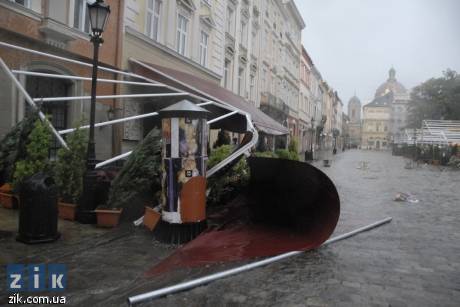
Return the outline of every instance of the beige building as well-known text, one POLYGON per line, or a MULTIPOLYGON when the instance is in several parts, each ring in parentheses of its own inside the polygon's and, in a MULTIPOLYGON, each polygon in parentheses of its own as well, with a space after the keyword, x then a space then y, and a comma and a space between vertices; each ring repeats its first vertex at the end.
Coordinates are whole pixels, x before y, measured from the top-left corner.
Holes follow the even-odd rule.
MULTIPOLYGON (((265 30, 272 36, 271 26, 277 28, 278 35, 290 36, 300 46, 300 29, 296 32, 291 29, 297 21, 291 15, 297 12, 293 2, 250 0, 240 1, 232 0, 126 0, 125 27, 123 46, 123 67, 141 74, 146 74, 154 80, 166 83, 171 86, 213 100, 217 99, 239 101, 255 109, 259 106, 263 83, 260 82, 260 68, 267 49, 273 47, 265 45, 266 37, 261 37, 265 30)), ((155 124, 154 119, 130 122, 124 125, 124 145, 126 151, 132 148, 155 124)), ((160 105, 171 102, 171 98, 124 100, 123 114, 127 116, 155 111, 160 105)), ((275 121, 269 124, 270 128, 263 130, 273 134, 286 134, 288 129, 275 121)), ((286 39, 282 41, 272 40, 284 48, 290 42, 286 39)), ((128 90, 137 93, 146 91, 136 87, 128 90)), ((283 92, 276 92, 281 96, 283 92)))
POLYGON ((314 102, 312 99, 311 83, 312 74, 311 69, 312 71, 313 64, 311 59, 304 47, 302 45, 302 54, 300 64, 300 90, 298 110, 299 126, 299 148, 300 152, 310 151, 314 142, 314 126, 312 125, 314 121, 314 102))
POLYGON ((387 92, 389 93, 377 97, 371 102, 367 104, 363 107, 363 115, 362 138, 361 147, 367 149, 387 149, 390 143, 390 131, 391 105, 393 98, 392 92, 387 92))

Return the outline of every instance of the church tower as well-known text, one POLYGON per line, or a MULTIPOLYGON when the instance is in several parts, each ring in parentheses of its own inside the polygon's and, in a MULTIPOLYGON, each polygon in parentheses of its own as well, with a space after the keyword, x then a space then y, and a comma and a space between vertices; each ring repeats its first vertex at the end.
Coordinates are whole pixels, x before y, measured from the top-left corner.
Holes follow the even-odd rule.
POLYGON ((348 114, 351 123, 360 123, 361 121, 361 103, 359 99, 355 94, 349 101, 348 104, 348 114))

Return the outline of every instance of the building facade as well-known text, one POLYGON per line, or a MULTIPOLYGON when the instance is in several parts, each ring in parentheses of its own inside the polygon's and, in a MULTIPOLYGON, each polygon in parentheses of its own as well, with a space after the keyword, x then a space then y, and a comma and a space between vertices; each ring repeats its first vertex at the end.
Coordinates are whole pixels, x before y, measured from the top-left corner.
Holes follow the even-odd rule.
MULTIPOLYGON (((92 64, 93 46, 89 37, 89 21, 85 0, 58 0, 10 1, 2 0, 0 4, 0 41, 14 45, 86 62, 92 64)), ((55 75, 91 76, 91 68, 47 57, 10 47, 0 46, 0 56, 10 69, 14 69, 20 81, 32 98, 79 96, 89 96, 92 84, 88 81, 50 77, 40 77, 32 73, 44 73, 55 75)), ((23 119, 29 108, 24 98, 3 71, 0 74, 0 137, 7 133, 13 125, 23 119)), ((121 59, 121 45, 122 21, 124 2, 110 0, 105 2, 111 6, 111 12, 103 37, 107 39, 100 48, 99 59, 102 64, 111 67, 120 67, 121 59)), ((59 130, 72 127, 89 113, 90 104, 88 99, 70 101, 46 102, 41 103, 41 110, 50 116, 54 126, 59 130)), ((98 159, 107 159, 119 150, 113 140, 118 138, 116 127, 107 126, 96 131, 96 154, 98 159)), ((112 100, 102 100, 97 102, 96 113, 96 121, 107 121, 117 106, 117 102, 112 100)), ((118 92, 117 85, 105 83, 98 85, 97 95, 112 95, 118 92)), ((99 78, 115 79, 115 75, 111 73, 99 72, 99 78)), ((54 155, 60 144, 55 140, 49 155, 54 155)))
POLYGON ((348 133, 349 135, 347 145, 352 148, 358 148, 361 144, 361 128, 362 124, 361 117, 361 102, 355 94, 348 102, 348 116, 349 120, 348 129, 348 133))
POLYGON ((371 102, 367 104, 363 107, 363 115, 362 138, 361 147, 367 149, 374 149, 379 150, 388 148, 391 140, 390 135, 391 104, 393 100, 393 96, 392 92, 387 92, 386 94, 377 97, 371 102))
POLYGON ((407 114, 409 98, 409 94, 406 88, 396 80, 396 72, 394 68, 390 68, 388 75, 389 75, 388 79, 377 88, 374 100, 368 105, 368 114, 364 116, 362 139, 362 146, 379 149, 381 148, 385 148, 390 144, 398 141, 403 136, 407 123, 407 114), (388 122, 380 122, 381 126, 386 130, 384 131, 375 131, 379 127, 376 125, 369 125, 369 112, 374 112, 377 114, 376 110, 371 109, 376 106, 380 107, 380 114, 382 118, 388 117, 388 122), (368 129, 374 129, 373 132, 382 132, 379 138, 371 139, 370 130, 368 129), (383 134, 387 134, 385 138, 383 138, 383 134))
POLYGON ((314 141, 315 136, 314 133, 314 103, 311 89, 312 81, 311 83, 313 62, 305 49, 302 45, 302 54, 300 64, 300 90, 298 111, 299 119, 299 148, 300 152, 311 151, 314 141))

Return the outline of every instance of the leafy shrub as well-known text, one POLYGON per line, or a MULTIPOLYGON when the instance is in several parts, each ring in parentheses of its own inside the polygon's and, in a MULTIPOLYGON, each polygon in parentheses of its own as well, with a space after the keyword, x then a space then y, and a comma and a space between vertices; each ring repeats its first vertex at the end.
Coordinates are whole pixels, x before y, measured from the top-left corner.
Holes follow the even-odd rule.
POLYGON ((67 141, 68 149, 64 148, 60 148, 57 153, 57 157, 58 159, 55 165, 55 176, 56 182, 59 188, 60 194, 64 202, 73 203, 77 203, 83 191, 83 178, 85 171, 85 167, 87 147, 87 133, 83 130, 78 128, 67 137, 67 141))
POLYGON ((451 156, 449 161, 448 164, 448 165, 453 167, 456 168, 460 169, 460 158, 456 156, 451 156))
POLYGON ((293 152, 297 153, 298 151, 298 147, 299 147, 297 139, 293 138, 292 137, 288 146, 288 150, 291 152, 293 152))
POLYGON ((228 132, 222 129, 218 132, 218 136, 216 142, 215 142, 213 147, 216 148, 220 147, 224 145, 229 145, 231 142, 230 136, 228 132))
POLYGON ((38 119, 35 122, 34 127, 27 139, 26 152, 25 158, 16 162, 13 177, 13 188, 17 189, 24 180, 38 172, 47 170, 50 165, 48 157, 51 140, 51 132, 48 126, 38 119))
MULTIPOLYGON (((161 165, 161 137, 159 129, 153 129, 136 148, 132 154, 131 154, 121 170, 112 183, 109 193, 107 204, 109 208, 123 208, 128 207, 138 201, 144 201, 151 200, 161 189, 161 178, 162 174, 161 165)), ((141 210, 143 210, 143 204, 141 203, 141 210)))
MULTIPOLYGON (((219 204, 230 199, 243 188, 247 186, 249 179, 249 169, 246 160, 243 156, 234 166, 218 176, 213 176, 209 178, 207 184, 209 192, 207 200, 209 205, 219 204)), ((233 147, 229 145, 223 145, 213 150, 208 160, 208 169, 210 169, 231 154, 233 147)))
POLYGON ((299 157, 297 152, 287 151, 289 150, 283 149, 279 149, 275 151, 275 155, 276 154, 278 158, 283 159, 299 161, 299 157))
POLYGON ((16 124, 13 128, 0 142, 0 184, 7 182, 11 182, 13 178, 15 164, 19 160, 26 158, 26 149, 27 139, 34 127, 35 122, 38 118, 38 112, 30 112, 23 120, 16 124))
POLYGON ((278 157, 274 152, 270 151, 266 151, 262 152, 255 152, 253 155, 256 157, 263 157, 274 158, 278 158, 278 157))

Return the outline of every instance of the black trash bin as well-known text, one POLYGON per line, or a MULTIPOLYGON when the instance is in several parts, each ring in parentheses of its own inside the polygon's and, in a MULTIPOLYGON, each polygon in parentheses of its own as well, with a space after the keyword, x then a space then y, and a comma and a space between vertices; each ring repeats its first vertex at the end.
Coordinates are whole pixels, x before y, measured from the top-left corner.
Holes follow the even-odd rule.
POLYGON ((57 205, 58 199, 58 189, 52 177, 47 174, 40 172, 30 177, 21 184, 20 191, 19 229, 18 233, 17 240, 24 243, 31 244, 51 242, 57 240, 60 236, 58 229, 58 209, 57 205))

